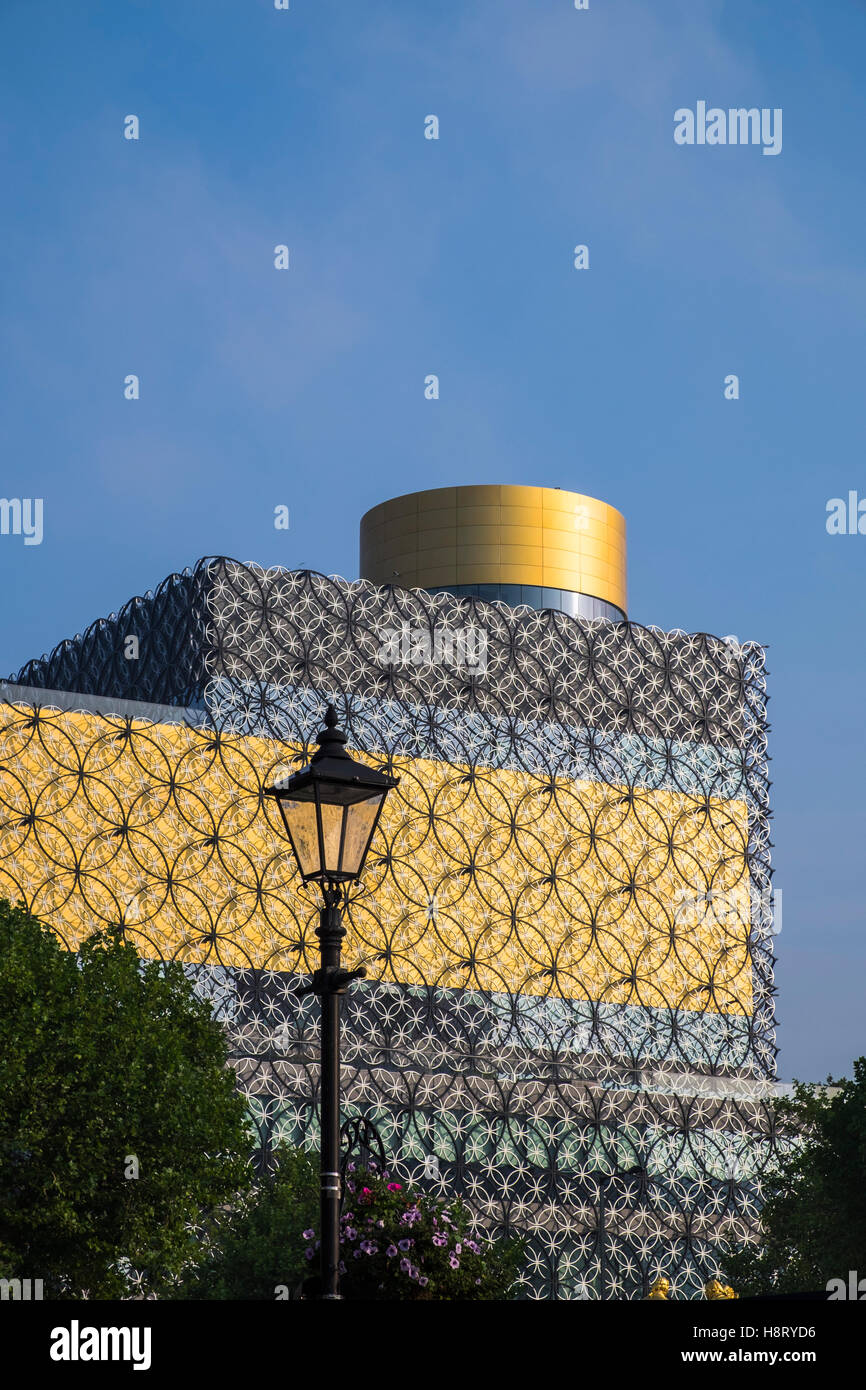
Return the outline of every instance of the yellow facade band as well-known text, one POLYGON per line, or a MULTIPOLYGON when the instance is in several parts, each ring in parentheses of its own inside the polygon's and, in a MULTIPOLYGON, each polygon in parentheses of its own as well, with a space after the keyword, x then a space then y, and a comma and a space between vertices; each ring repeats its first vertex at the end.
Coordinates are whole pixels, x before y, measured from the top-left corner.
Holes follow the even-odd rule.
MULTIPOLYGON (((392 982, 744 1015, 752 1011, 747 809, 745 802, 546 778, 508 769, 479 769, 408 757, 394 763, 401 787, 387 799, 360 893, 351 906, 346 945, 349 966, 366 963, 371 978, 392 982)), ((144 956, 277 971, 313 971, 317 958, 318 895, 298 880, 278 816, 260 792, 290 768, 293 749, 258 737, 216 735, 213 730, 5 704, 0 717, 0 896, 23 901, 73 947, 94 929, 122 922, 144 956)))
POLYGON ((540 487, 501 485, 479 485, 435 489, 408 494, 380 504, 367 512, 361 520, 360 576, 378 585, 392 584, 404 588, 434 588, 470 584, 516 584, 557 589, 594 596, 627 612, 626 531, 624 516, 606 503, 579 493, 540 487))

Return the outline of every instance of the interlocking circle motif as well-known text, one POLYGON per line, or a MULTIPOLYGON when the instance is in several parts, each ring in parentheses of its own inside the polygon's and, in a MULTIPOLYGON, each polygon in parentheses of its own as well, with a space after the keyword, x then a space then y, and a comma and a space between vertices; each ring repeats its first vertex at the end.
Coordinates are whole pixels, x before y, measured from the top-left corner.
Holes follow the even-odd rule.
POLYGON ((750 1238, 780 1145, 771 1105, 776 1069, 764 650, 758 645, 369 584, 207 558, 20 670, 5 687, 0 734, 0 893, 23 900, 73 944, 99 924, 120 922, 145 956, 180 960, 228 1029, 235 1067, 268 1151, 282 1139, 316 1144, 318 1128, 318 1003, 292 991, 315 968, 318 898, 299 883, 264 787, 310 756, 326 703, 333 702, 358 756, 400 774, 348 913, 347 964, 366 964, 369 978, 345 998, 344 1115, 374 1121, 393 1167, 433 1190, 463 1193, 481 1228, 528 1234, 527 1294, 540 1298, 640 1297, 660 1274, 678 1297, 694 1295, 718 1272, 726 1244, 750 1238))

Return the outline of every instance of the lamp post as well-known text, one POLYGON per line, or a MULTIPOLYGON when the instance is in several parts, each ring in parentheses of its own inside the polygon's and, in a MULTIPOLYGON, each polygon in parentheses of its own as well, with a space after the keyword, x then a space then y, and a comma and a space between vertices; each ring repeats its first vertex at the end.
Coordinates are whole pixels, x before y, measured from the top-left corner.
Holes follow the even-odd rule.
POLYGON ((345 933, 341 915, 348 886, 359 878, 388 792, 400 780, 356 761, 345 751, 346 736, 338 727, 334 706, 329 704, 316 750, 307 766, 264 791, 277 801, 302 881, 319 883, 324 901, 317 933, 320 943, 321 964, 302 993, 316 993, 321 999, 320 1111, 321 1115, 321 1298, 328 1300, 339 1299, 340 1121, 340 1000, 353 980, 367 974, 364 968, 349 972, 341 968, 341 946, 345 933))

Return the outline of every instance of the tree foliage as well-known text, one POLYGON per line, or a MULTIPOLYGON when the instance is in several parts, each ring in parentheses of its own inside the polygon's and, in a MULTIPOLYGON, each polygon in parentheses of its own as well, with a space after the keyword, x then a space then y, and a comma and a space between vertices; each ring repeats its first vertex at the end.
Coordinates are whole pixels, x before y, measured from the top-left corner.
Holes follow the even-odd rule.
POLYGON ((64 950, 55 933, 23 909, 0 900, 0 1276, 43 1278, 46 1296, 110 1298, 157 1286, 189 1257, 189 1227, 204 1211, 227 1201, 250 1183, 246 1104, 235 1088, 223 1033, 206 1002, 197 998, 180 965, 144 962, 119 933, 96 933, 75 952, 64 950))
POLYGON ((308 1271, 303 1233, 317 1217, 319 1198, 319 1179, 316 1159, 303 1149, 282 1147, 278 1152, 274 1171, 259 1179, 236 1207, 217 1214, 205 1236, 207 1251, 205 1259, 191 1268, 169 1296, 182 1299, 267 1300, 294 1295, 308 1271))
POLYGON ((846 1278, 851 1269, 866 1275, 866 1056, 854 1061, 854 1079, 828 1080, 827 1088, 795 1083, 794 1098, 777 1101, 779 1123, 802 1138, 782 1163, 771 1194, 762 1211, 760 1239, 757 1247, 746 1247, 731 1255, 726 1264, 726 1277, 741 1294, 823 1291, 832 1278, 846 1278))

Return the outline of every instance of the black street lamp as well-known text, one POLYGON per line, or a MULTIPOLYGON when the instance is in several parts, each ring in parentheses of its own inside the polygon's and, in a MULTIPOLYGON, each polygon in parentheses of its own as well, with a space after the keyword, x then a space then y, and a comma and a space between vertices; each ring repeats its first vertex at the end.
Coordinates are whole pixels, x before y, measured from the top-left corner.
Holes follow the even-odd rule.
POLYGON ((356 761, 345 751, 346 735, 338 729, 335 709, 329 704, 318 740, 319 746, 309 765, 264 791, 276 799, 302 880, 319 882, 324 900, 318 931, 322 964, 303 993, 316 993, 321 999, 320 1109, 321 1113, 321 1298, 339 1300, 340 1120, 340 999, 353 980, 366 974, 364 967, 350 972, 341 968, 341 942, 345 935, 341 909, 348 885, 359 878, 388 792, 397 785, 399 780, 356 761))

